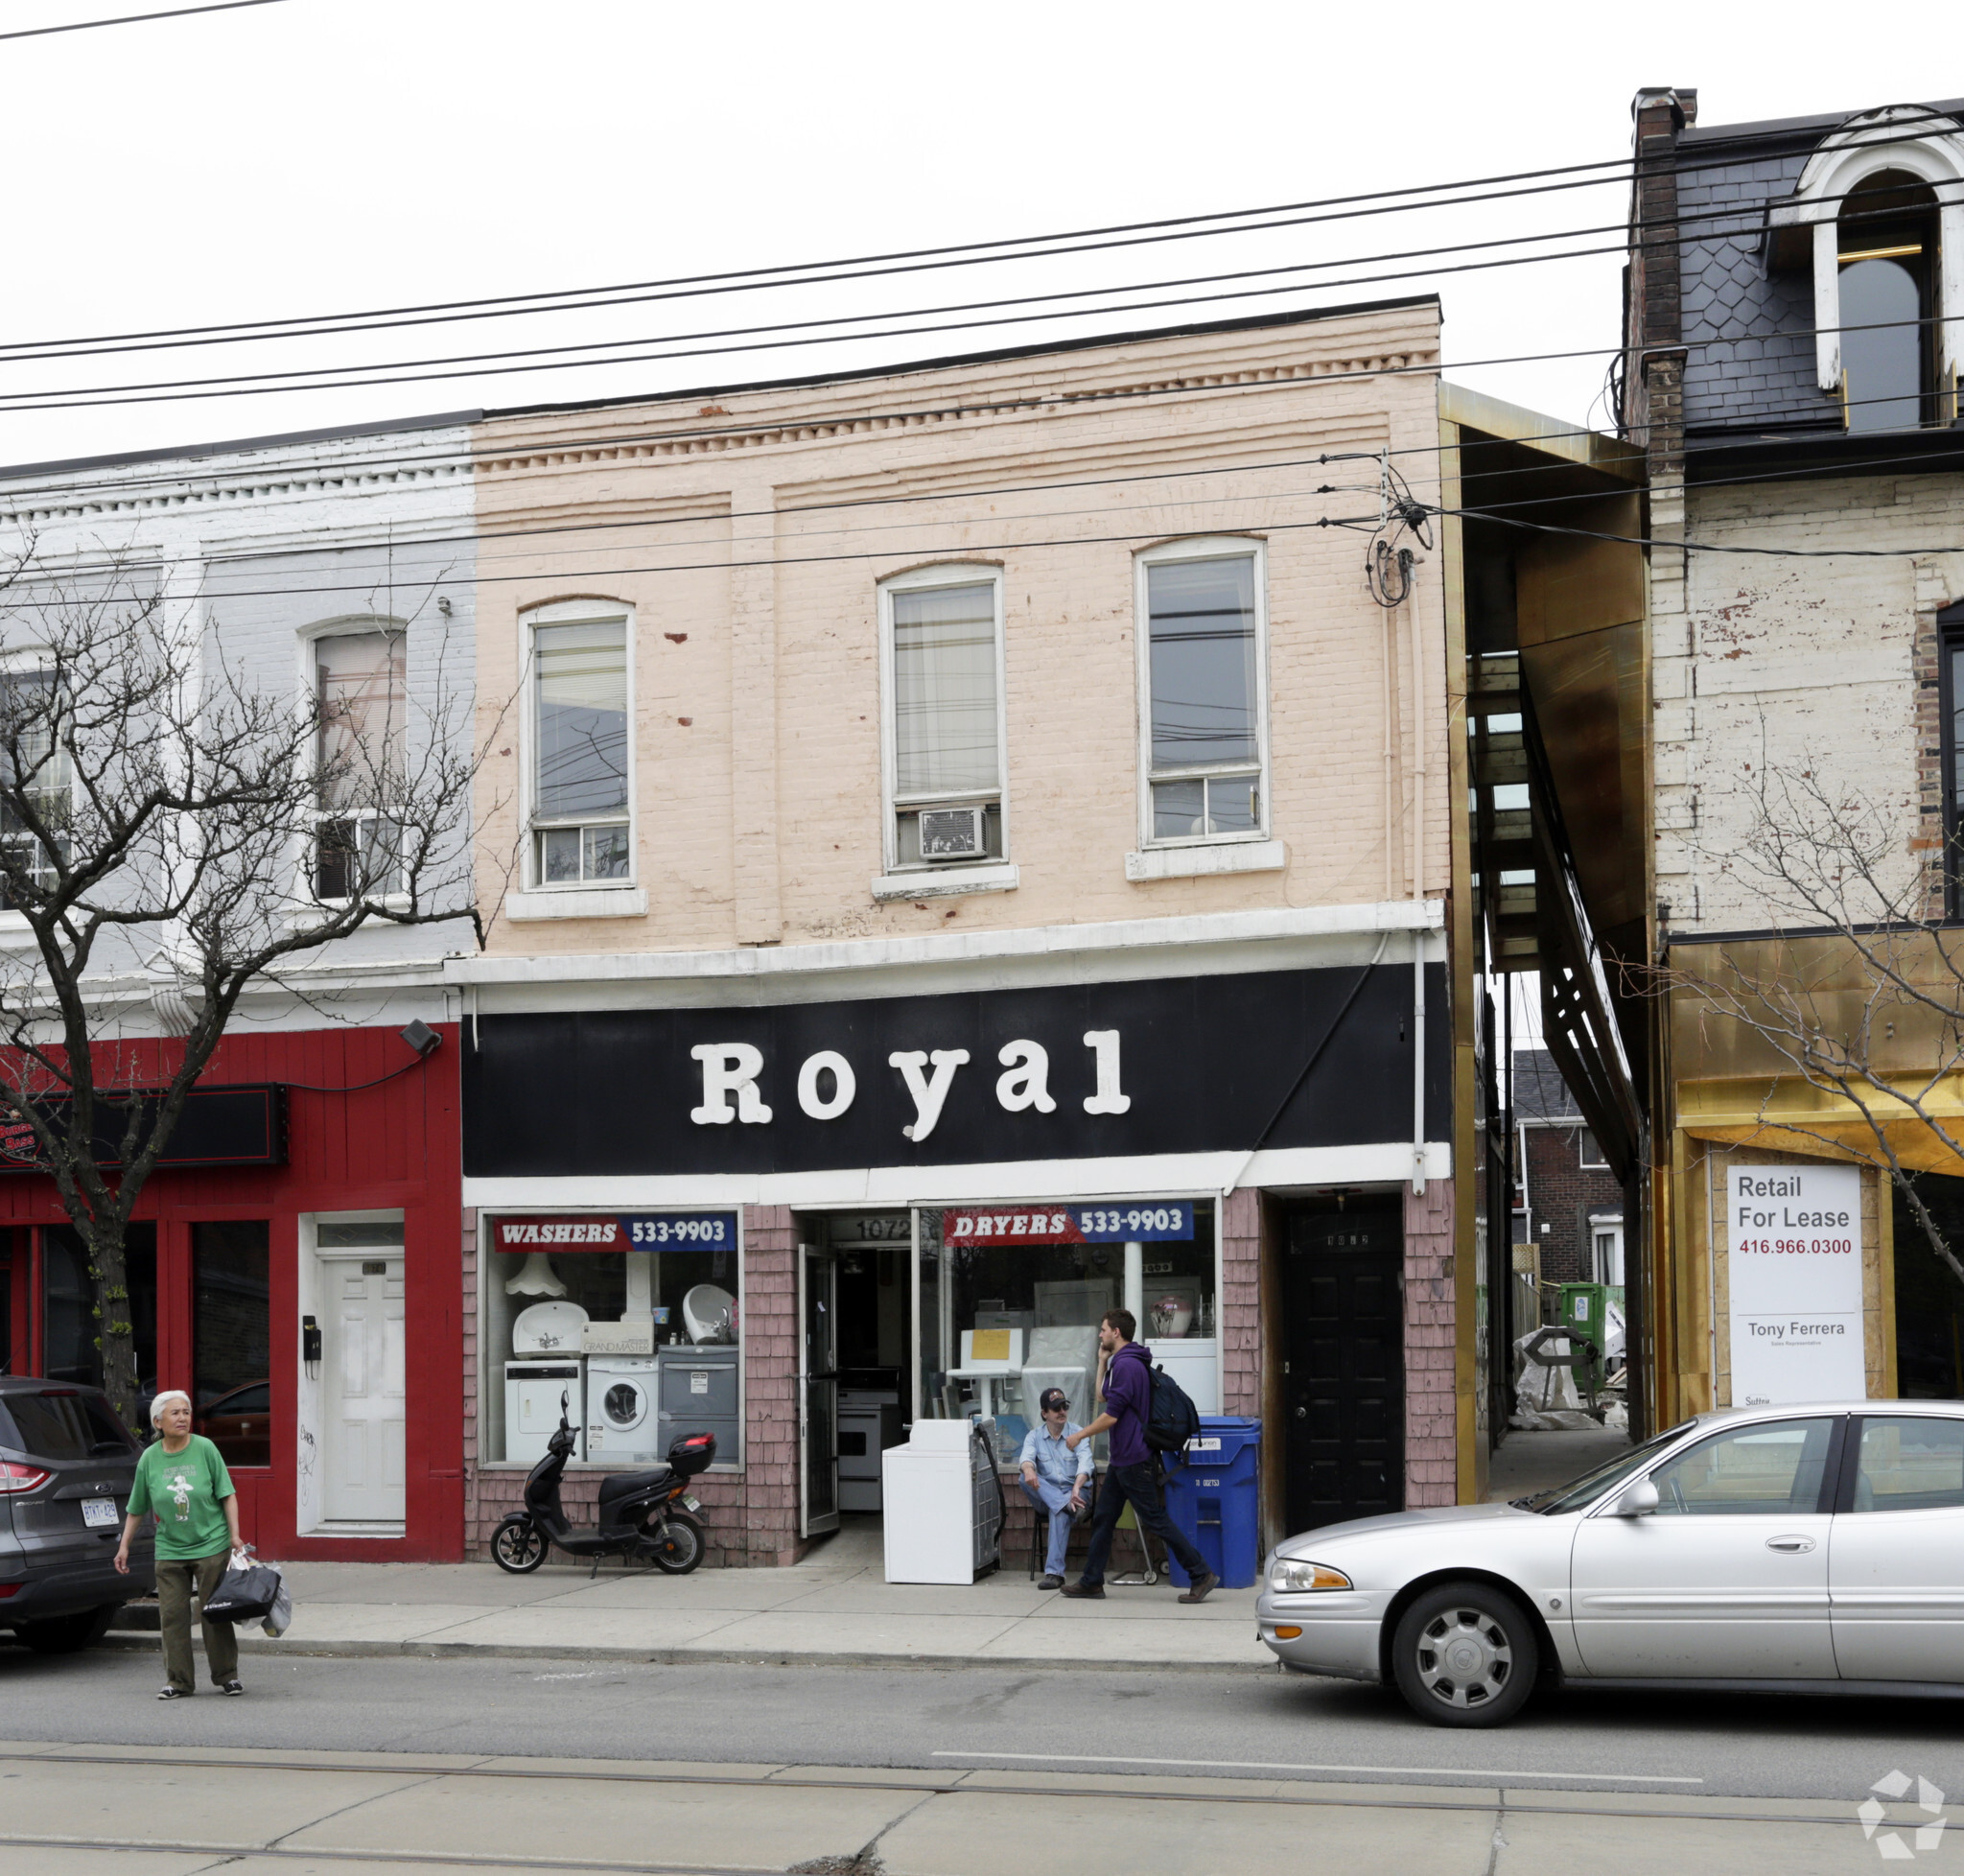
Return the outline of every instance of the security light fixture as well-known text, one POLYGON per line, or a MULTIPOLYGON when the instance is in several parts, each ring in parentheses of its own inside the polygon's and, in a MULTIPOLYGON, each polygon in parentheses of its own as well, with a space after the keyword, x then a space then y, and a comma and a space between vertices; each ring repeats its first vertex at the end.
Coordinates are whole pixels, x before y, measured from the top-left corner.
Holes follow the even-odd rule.
POLYGON ((426 1060, 441 1046, 441 1035, 420 1020, 414 1020, 399 1032, 402 1040, 421 1058, 426 1060))

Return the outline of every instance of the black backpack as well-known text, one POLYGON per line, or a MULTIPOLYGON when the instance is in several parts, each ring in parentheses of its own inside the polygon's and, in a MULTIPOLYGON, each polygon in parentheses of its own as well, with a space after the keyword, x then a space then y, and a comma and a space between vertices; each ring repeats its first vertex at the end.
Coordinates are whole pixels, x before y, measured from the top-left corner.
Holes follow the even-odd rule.
POLYGON ((1195 1405, 1180 1384, 1160 1366, 1155 1364, 1150 1372, 1150 1409, 1145 1433, 1146 1444, 1156 1454, 1183 1453, 1189 1442, 1201 1434, 1201 1420, 1195 1405))

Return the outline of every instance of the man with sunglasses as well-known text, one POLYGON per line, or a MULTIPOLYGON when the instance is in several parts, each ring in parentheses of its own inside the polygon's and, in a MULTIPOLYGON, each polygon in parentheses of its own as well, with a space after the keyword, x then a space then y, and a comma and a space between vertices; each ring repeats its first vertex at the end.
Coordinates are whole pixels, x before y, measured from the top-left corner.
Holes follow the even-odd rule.
POLYGON ((1069 1438, 1080 1430, 1068 1419, 1068 1398, 1062 1389, 1053 1387, 1043 1391, 1040 1400, 1041 1423, 1027 1434, 1020 1454, 1023 1491, 1040 1513, 1048 1514, 1049 1526, 1045 1574, 1038 1586, 1048 1591, 1064 1587, 1065 1559, 1072 1523, 1085 1513, 1084 1488, 1094 1467, 1088 1444, 1073 1446, 1069 1438))

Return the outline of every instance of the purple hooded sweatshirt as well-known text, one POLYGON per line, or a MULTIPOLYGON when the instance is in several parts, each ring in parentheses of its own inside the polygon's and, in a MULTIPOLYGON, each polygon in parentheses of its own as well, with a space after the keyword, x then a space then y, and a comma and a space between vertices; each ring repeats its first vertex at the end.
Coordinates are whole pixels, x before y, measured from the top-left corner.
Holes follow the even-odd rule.
POLYGON ((1111 1432, 1110 1462, 1115 1466, 1148 1464, 1152 1455, 1145 1437, 1151 1410, 1151 1353, 1146 1346, 1135 1342, 1122 1345, 1108 1365, 1104 1385, 1104 1405, 1116 1421, 1111 1432))

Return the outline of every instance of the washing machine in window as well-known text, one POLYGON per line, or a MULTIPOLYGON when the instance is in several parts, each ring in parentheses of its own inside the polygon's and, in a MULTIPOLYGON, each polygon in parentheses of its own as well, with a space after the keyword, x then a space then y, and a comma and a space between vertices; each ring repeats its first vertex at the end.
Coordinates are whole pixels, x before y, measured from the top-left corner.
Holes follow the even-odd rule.
POLYGON ((610 1464, 650 1462, 663 1458, 658 1388, 659 1362, 656 1356, 595 1355, 587 1358, 586 1391, 587 1416, 585 1445, 587 1459, 610 1464))

